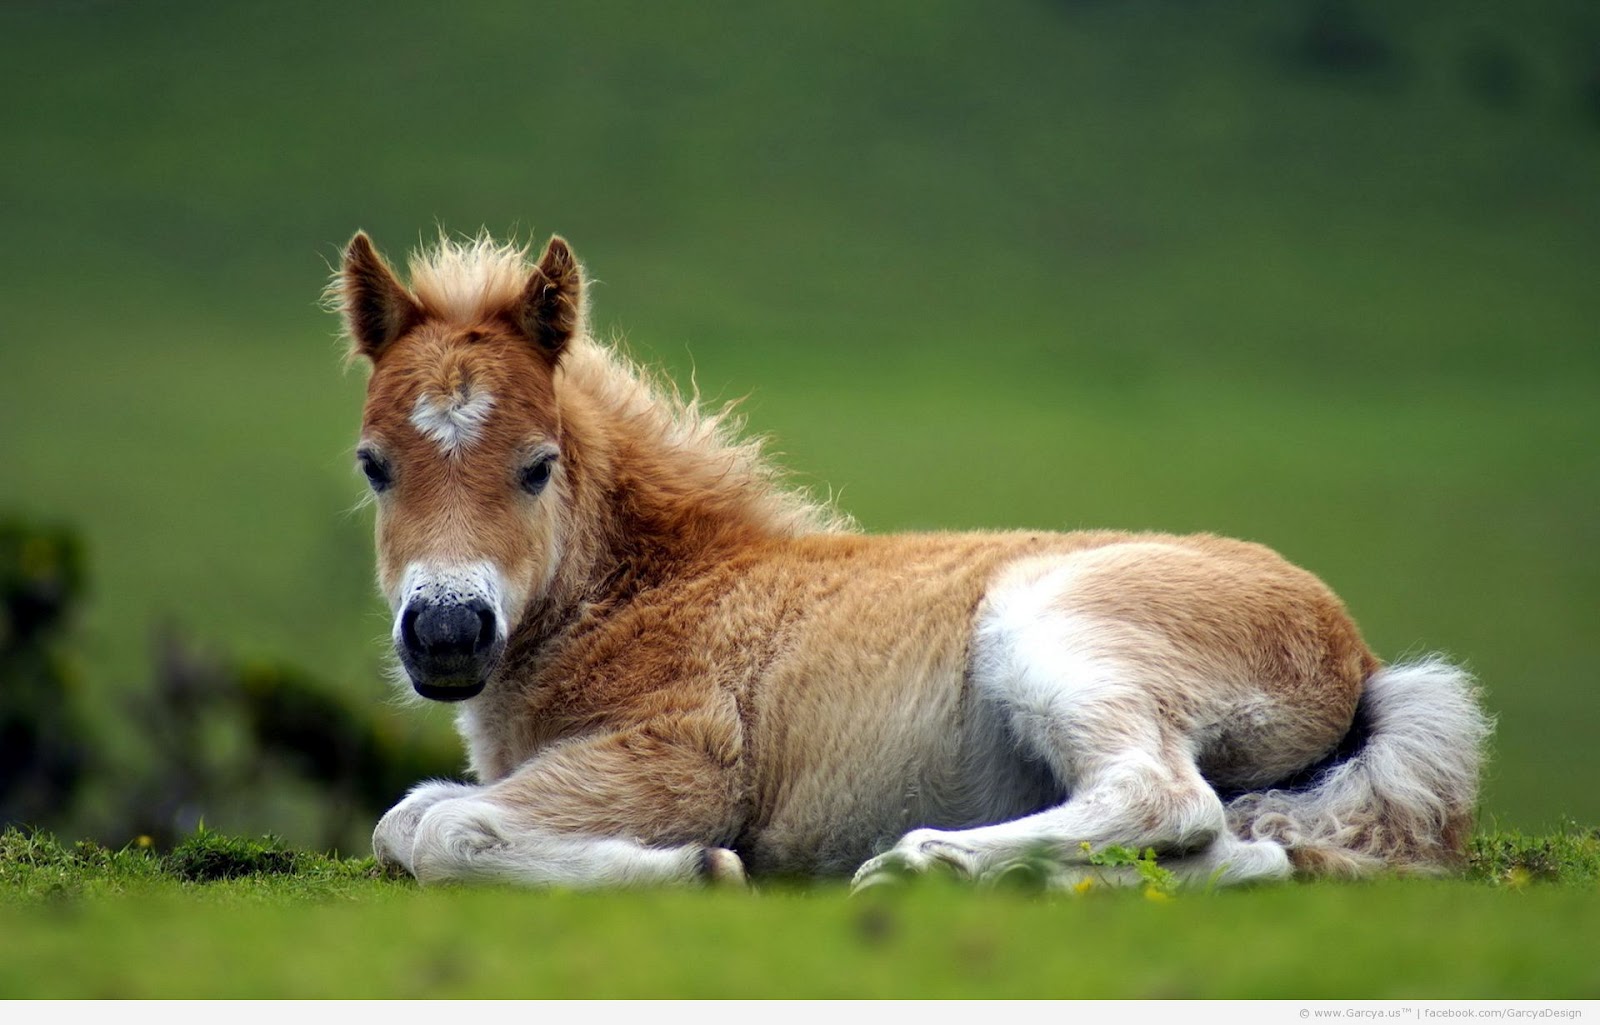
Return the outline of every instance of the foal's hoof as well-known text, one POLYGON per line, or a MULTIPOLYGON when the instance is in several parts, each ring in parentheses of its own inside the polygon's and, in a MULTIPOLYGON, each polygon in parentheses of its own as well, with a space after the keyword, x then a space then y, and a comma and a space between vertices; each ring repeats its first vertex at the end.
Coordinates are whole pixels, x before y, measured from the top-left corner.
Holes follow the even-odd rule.
POLYGON ((719 888, 734 888, 743 889, 748 887, 748 880, 740 857, 734 851, 724 848, 708 847, 703 850, 701 857, 701 869, 703 877, 709 885, 719 888))
POLYGON ((880 889, 897 888, 905 884, 917 874, 896 860, 886 860, 887 855, 876 857, 863 864, 853 877, 850 889, 851 896, 858 895, 870 889, 880 889))
POLYGON ((897 885, 928 874, 934 870, 942 870, 957 878, 964 879, 973 878, 976 866, 972 852, 947 840, 936 830, 918 830, 906 835, 894 848, 865 862, 853 877, 851 890, 853 894, 875 887, 897 885))
POLYGON ((400 844, 405 843, 408 849, 412 838, 409 834, 397 838, 394 829, 385 827, 392 825, 387 815, 375 831, 372 842, 375 861, 381 873, 388 878, 403 878, 413 875, 409 854, 409 849, 402 851, 400 844))
POLYGON ((851 895, 857 895, 869 889, 900 887, 925 874, 933 862, 920 852, 896 848, 875 857, 863 864, 854 875, 851 885, 851 895))

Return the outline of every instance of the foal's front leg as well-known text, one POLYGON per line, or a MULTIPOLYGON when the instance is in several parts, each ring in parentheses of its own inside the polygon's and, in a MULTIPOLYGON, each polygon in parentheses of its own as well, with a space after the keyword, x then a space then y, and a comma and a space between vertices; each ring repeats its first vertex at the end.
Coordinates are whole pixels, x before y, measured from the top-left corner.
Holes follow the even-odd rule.
POLYGON ((422 817, 429 809, 445 800, 475 795, 486 788, 458 782, 434 780, 418 784, 409 791, 406 796, 382 817, 375 828, 372 840, 374 856, 380 865, 387 869, 402 869, 406 874, 415 875, 412 859, 415 836, 422 817))
POLYGON ((432 782, 416 789, 381 820, 374 835, 374 849, 380 861, 399 866, 424 883, 446 880, 479 880, 580 887, 704 881, 744 883, 744 871, 738 855, 715 844, 735 834, 732 772, 701 744, 676 744, 662 740, 659 732, 633 732, 562 744, 535 759, 504 780, 483 786, 432 782))

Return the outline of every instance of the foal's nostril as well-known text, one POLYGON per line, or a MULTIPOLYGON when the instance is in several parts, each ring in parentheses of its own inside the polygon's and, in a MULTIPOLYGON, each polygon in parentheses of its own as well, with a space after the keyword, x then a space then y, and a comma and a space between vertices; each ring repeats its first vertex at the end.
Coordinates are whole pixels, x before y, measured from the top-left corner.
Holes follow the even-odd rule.
POLYGON ((404 608, 400 622, 401 642, 407 650, 415 651, 420 650, 421 646, 416 630, 416 623, 420 613, 420 608, 414 604, 404 608))
POLYGON ((480 605, 477 609, 479 628, 474 650, 474 654, 481 654, 489 649, 494 643, 496 639, 496 622, 493 610, 484 605, 480 605))

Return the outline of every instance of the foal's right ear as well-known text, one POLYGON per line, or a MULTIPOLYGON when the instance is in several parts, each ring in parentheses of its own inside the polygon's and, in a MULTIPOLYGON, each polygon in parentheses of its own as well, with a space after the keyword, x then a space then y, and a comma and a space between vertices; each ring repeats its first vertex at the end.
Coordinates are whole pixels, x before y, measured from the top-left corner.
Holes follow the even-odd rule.
POLYGON ((569 341, 582 330, 584 313, 584 285, 582 268, 565 240, 559 236, 552 236, 526 284, 513 310, 513 317, 518 327, 553 362, 558 360, 569 341))
POLYGON ((375 361, 383 349, 421 322, 422 312, 416 301, 398 280, 363 231, 358 231, 346 247, 337 287, 338 305, 355 354, 375 361))

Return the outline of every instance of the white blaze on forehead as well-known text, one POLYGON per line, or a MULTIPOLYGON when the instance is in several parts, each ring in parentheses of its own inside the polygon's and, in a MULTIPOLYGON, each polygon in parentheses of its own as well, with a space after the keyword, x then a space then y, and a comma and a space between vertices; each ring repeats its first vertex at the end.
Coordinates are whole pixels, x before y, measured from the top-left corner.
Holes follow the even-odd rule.
POLYGON ((480 437, 494 405, 494 398, 488 391, 479 390, 442 394, 427 391, 419 396, 409 419, 421 434, 436 443, 446 455, 454 455, 475 443, 480 437))

